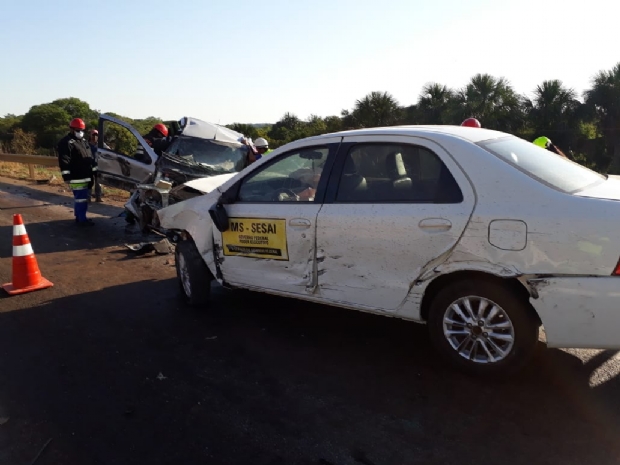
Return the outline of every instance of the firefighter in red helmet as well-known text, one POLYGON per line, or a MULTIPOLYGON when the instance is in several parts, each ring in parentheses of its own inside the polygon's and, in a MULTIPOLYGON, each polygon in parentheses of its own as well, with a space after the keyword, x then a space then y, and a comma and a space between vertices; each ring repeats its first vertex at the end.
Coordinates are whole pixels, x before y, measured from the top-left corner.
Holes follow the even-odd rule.
MULTIPOLYGON (((158 157, 162 155, 162 154, 167 148, 170 143, 170 139, 168 137, 169 132, 167 127, 163 123, 158 123, 153 126, 149 133, 143 136, 144 139, 154 151, 158 157)), ((148 157, 141 146, 138 146, 137 153, 137 158, 148 162, 148 157)))
POLYGON ((59 141, 57 147, 59 167, 64 181, 67 182, 72 190, 74 198, 74 214, 76 223, 80 226, 91 226, 95 224, 87 216, 89 192, 93 185, 94 181, 94 176, 97 170, 97 165, 88 143, 84 138, 85 122, 79 118, 74 118, 69 125, 70 131, 64 138, 59 141))
POLYGON ((469 127, 482 128, 481 123, 475 118, 471 117, 466 119, 461 123, 461 126, 469 127))

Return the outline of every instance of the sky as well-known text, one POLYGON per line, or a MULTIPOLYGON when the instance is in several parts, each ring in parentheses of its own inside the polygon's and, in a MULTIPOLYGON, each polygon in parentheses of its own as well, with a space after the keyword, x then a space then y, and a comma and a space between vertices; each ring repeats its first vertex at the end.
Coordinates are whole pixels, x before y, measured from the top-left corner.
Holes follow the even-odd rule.
POLYGON ((274 123, 288 111, 300 117, 340 115, 341 110, 353 108, 356 101, 373 91, 389 92, 403 106, 415 104, 424 85, 435 81, 459 89, 477 72, 507 78, 517 92, 529 94, 544 80, 558 79, 581 95, 598 71, 611 69, 620 59, 617 19, 620 9, 611 0, 590 0, 586 2, 547 0, 317 0, 301 2, 287 0, 237 1, 84 0, 76 3, 63 0, 0 0, 2 16, 0 31, 0 115, 26 113, 31 106, 67 97, 76 97, 88 102, 93 109, 141 119, 151 115, 167 120, 190 116, 216 123, 274 123))

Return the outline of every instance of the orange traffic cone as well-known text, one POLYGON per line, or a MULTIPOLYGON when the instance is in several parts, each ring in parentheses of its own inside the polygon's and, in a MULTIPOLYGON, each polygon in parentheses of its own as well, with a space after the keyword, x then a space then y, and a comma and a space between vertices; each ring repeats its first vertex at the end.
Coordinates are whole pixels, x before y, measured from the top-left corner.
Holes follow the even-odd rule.
POLYGON ((12 283, 7 283, 2 286, 6 292, 11 295, 21 294, 53 286, 53 283, 42 277, 28 236, 22 219, 21 214, 14 214, 13 229, 13 256, 12 283))

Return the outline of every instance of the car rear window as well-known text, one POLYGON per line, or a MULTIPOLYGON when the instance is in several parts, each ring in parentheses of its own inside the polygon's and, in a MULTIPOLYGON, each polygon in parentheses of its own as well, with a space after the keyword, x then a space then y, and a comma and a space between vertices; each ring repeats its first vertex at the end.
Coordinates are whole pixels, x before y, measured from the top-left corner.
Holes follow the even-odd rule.
POLYGON ((604 181, 606 177, 530 142, 516 137, 506 137, 480 142, 478 145, 514 167, 543 183, 566 193, 575 193, 588 187, 604 181))

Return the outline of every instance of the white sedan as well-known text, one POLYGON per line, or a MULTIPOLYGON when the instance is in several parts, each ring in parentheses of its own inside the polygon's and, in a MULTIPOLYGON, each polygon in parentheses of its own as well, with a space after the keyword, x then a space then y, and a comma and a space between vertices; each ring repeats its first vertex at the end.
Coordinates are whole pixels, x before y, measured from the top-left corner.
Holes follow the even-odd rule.
POLYGON ((425 323, 438 350, 457 366, 475 374, 492 375, 510 372, 524 365, 534 350, 542 324, 548 347, 620 348, 620 181, 597 173, 514 136, 486 129, 446 126, 405 126, 348 131, 303 139, 281 147, 239 173, 192 181, 187 185, 205 194, 158 211, 161 227, 175 235, 177 272, 182 292, 191 304, 207 305, 212 279, 229 288, 243 288, 425 323))

